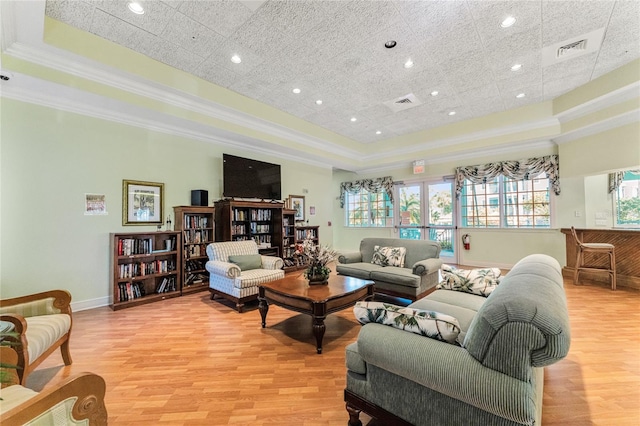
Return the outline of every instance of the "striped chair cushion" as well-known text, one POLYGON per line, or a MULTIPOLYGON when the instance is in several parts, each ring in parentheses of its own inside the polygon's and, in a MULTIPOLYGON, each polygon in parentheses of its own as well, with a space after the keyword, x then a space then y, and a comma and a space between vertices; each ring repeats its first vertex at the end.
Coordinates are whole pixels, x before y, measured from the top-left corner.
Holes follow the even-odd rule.
POLYGON ((61 311, 53 306, 54 298, 47 298, 25 303, 8 306, 0 309, 0 314, 12 313, 20 315, 26 318, 27 317, 55 314, 59 314, 61 311))
POLYGON ((26 318, 27 326, 26 336, 28 344, 28 350, 29 360, 32 361, 36 359, 52 346, 53 343, 69 332, 71 325, 71 317, 66 314, 52 314, 26 318))

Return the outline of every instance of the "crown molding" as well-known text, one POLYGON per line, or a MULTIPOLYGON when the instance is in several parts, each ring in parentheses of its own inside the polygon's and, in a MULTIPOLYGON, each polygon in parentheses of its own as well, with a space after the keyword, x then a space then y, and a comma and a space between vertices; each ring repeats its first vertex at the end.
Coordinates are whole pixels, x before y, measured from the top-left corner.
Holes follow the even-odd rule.
MULTIPOLYGON (((543 120, 533 121, 499 128, 476 132, 450 138, 426 142, 418 145, 393 150, 393 155, 410 155, 423 152, 430 149, 449 147, 481 140, 494 138, 555 126, 559 126, 559 122, 557 118, 549 118, 543 120)), ((363 158, 367 161, 373 161, 390 157, 388 152, 369 155, 363 158)))
MULTIPOLYGON (((551 140, 530 139, 516 143, 512 143, 504 144, 488 148, 478 148, 458 153, 454 153, 430 155, 424 159, 426 165, 431 165, 473 159, 484 156, 497 156, 511 153, 520 152, 524 150, 547 149, 553 148, 557 145, 551 140)), ((406 167, 411 168, 411 161, 404 160, 391 163, 388 163, 383 166, 359 168, 353 171, 360 174, 378 173, 390 171, 406 167)))
POLYGON ((640 122, 640 109, 634 109, 623 114, 588 125, 575 130, 566 132, 552 139, 556 143, 560 145, 566 143, 585 137, 596 134, 629 124, 636 122, 640 122))
POLYGON ((640 97, 640 81, 636 81, 636 82, 610 92, 555 115, 561 123, 564 123, 607 108, 626 101, 640 97))

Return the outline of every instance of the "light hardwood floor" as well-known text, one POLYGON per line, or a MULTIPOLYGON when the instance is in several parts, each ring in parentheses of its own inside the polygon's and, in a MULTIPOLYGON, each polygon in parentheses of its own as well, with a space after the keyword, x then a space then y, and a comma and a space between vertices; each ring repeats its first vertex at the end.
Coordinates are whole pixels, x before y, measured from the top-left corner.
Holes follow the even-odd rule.
MULTIPOLYGON (((57 352, 28 378, 27 385, 37 390, 51 386, 76 373, 90 371, 101 375, 107 382, 106 402, 110 425, 141 424, 160 425, 346 425, 348 417, 343 402, 345 379, 345 346, 356 339, 359 327, 350 309, 328 316, 323 355, 317 355, 309 317, 272 306, 268 314, 266 330, 261 328, 257 305, 249 305, 246 313, 238 314, 229 303, 211 300, 205 292, 115 312, 106 307, 74 313, 71 351, 74 363, 66 368, 57 352)), ((546 369, 542 425, 639 425, 640 420, 640 292, 621 288, 614 292, 599 284, 574 286, 570 280, 565 280, 572 330, 572 346, 568 357, 546 369)))

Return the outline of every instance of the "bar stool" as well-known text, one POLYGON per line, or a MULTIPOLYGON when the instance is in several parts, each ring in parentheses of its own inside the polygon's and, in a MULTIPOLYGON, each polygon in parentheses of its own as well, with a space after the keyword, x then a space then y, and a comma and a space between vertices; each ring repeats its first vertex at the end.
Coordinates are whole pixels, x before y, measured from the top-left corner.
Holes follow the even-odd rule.
POLYGON ((615 247, 613 244, 605 243, 583 243, 578 237, 575 229, 572 225, 571 231, 577 246, 577 253, 574 276, 574 285, 578 285, 578 276, 580 271, 607 272, 610 276, 612 290, 616 290, 616 272, 615 247), (608 254, 609 258, 609 268, 604 267, 586 266, 584 264, 584 253, 587 252, 608 254))

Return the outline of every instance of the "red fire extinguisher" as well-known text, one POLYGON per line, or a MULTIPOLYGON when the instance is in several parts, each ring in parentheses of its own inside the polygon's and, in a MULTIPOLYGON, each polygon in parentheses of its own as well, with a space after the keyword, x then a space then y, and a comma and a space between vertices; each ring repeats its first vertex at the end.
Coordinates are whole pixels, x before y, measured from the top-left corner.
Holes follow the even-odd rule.
POLYGON ((469 234, 464 234, 463 236, 462 234, 462 240, 465 251, 470 249, 470 238, 469 234))

